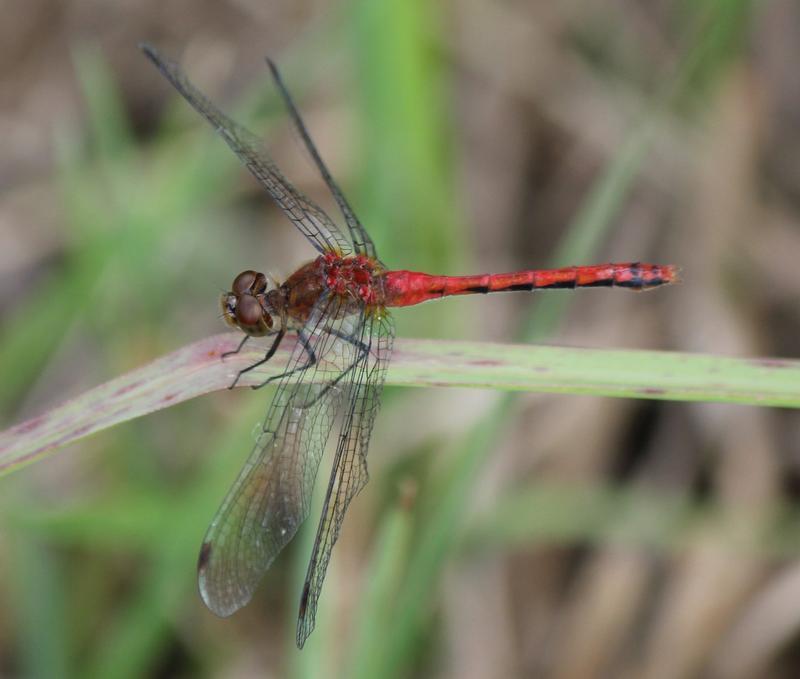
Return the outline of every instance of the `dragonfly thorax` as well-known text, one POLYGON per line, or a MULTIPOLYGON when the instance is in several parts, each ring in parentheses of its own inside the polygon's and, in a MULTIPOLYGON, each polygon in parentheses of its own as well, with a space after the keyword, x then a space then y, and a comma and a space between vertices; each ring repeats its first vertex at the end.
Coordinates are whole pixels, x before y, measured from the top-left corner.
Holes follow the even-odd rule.
POLYGON ((369 305, 381 304, 383 300, 382 266, 376 260, 362 255, 342 257, 329 252, 320 259, 324 267, 324 278, 326 286, 336 294, 352 300, 358 300, 369 305))
POLYGON ((249 269, 241 273, 234 279, 231 291, 221 295, 221 305, 224 319, 227 324, 240 329, 248 335, 258 337, 266 335, 270 332, 273 324, 269 299, 270 294, 267 290, 267 281, 264 274, 249 269))

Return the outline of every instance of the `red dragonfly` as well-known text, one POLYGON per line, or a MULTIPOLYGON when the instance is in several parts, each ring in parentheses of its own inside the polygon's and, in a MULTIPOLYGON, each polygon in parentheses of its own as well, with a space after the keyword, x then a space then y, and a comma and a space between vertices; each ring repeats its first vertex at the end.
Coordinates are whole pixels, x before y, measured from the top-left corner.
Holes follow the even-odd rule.
POLYGON ((334 428, 338 433, 332 468, 300 602, 296 641, 301 649, 313 628, 323 579, 349 503, 368 481, 366 457, 394 338, 394 325, 387 307, 407 306, 451 295, 580 287, 622 287, 640 291, 676 281, 675 266, 637 263, 609 264, 469 276, 440 276, 403 270, 388 270, 378 257, 375 246, 324 164, 273 61, 267 60, 273 79, 300 136, 340 210, 347 230, 341 228, 317 205, 288 182, 254 135, 224 114, 193 85, 177 65, 162 57, 154 48, 144 43, 140 48, 184 98, 212 125, 257 180, 320 255, 294 272, 283 284, 269 285, 265 275, 249 269, 239 274, 221 301, 225 322, 245 332, 235 355, 251 337, 270 336, 274 338, 264 357, 238 374, 232 388, 243 374, 270 360, 290 328, 298 335, 286 369, 256 387, 271 383, 278 385, 249 459, 213 519, 201 547, 198 564, 200 593, 207 607, 219 616, 227 617, 249 602, 261 577, 309 513, 312 490, 324 450, 334 428))

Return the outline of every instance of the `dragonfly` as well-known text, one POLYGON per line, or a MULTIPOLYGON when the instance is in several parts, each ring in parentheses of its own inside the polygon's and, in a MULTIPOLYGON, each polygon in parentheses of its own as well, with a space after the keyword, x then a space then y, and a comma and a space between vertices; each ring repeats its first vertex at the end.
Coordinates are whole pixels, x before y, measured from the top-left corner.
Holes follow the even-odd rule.
POLYGON ((258 137, 223 113, 191 83, 180 67, 147 44, 139 45, 143 52, 186 101, 209 122, 262 187, 319 254, 280 283, 250 268, 238 274, 220 301, 225 322, 244 333, 238 347, 222 356, 238 353, 251 337, 272 337, 264 357, 238 373, 230 388, 246 373, 268 362, 291 330, 296 336, 286 367, 254 388, 274 383, 276 388, 250 455, 212 521, 201 546, 198 562, 199 591, 206 606, 218 616, 227 617, 251 601, 260 579, 309 514, 312 493, 323 454, 333 433, 337 432, 331 470, 299 604, 296 643, 301 649, 314 627, 319 597, 332 551, 350 503, 368 481, 367 454, 395 335, 390 308, 409 306, 454 295, 597 287, 619 287, 640 291, 675 282, 677 267, 634 262, 466 276, 435 275, 407 270, 390 270, 377 255, 375 245, 325 165, 275 64, 267 58, 268 68, 293 124, 340 211, 344 228, 285 178, 258 137))

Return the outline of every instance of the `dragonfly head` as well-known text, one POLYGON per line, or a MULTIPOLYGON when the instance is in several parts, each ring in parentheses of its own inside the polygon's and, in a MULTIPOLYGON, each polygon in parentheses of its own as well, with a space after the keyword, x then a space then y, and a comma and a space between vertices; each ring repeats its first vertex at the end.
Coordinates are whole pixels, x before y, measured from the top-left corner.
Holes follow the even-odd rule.
POLYGON ((221 302, 223 317, 227 324, 240 329, 248 335, 257 337, 267 335, 274 324, 268 309, 266 297, 267 281, 265 275, 251 270, 245 270, 234 279, 231 291, 222 295, 221 302))

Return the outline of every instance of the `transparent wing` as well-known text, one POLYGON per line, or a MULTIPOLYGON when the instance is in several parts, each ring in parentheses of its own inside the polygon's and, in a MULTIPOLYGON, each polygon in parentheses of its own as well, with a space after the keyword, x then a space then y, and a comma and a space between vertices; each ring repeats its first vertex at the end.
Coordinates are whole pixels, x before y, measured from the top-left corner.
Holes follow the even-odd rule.
POLYGON ((266 59, 270 70, 295 126, 299 134, 325 182, 338 205, 348 227, 351 239, 357 253, 365 254, 376 260, 377 256, 373 241, 360 222, 337 184, 328 170, 309 134, 300 114, 288 90, 285 85, 275 64, 271 60, 266 59))
POLYGON ((337 319, 338 300, 325 296, 318 301, 303 329, 306 342, 298 341, 266 415, 253 451, 210 525, 201 549, 198 565, 199 590, 207 607, 219 616, 228 616, 249 602, 262 575, 280 551, 292 538, 308 514, 314 482, 330 431, 342 404, 349 367, 359 359, 359 349, 344 339, 363 326, 363 314, 337 319), (316 363, 310 364, 310 352, 316 357, 316 363))
POLYGON ((366 317, 358 341, 361 348, 348 390, 341 429, 328 488, 301 598, 296 637, 297 646, 301 648, 314 627, 317 604, 333 546, 338 537, 346 510, 351 500, 364 486, 368 480, 366 457, 375 417, 380 405, 380 397, 390 356, 394 335, 394 324, 387 311, 379 311, 366 317))
POLYGON ((151 45, 141 44, 141 49, 182 96, 212 125, 248 169, 261 184, 287 216, 319 252, 333 251, 350 255, 352 247, 347 238, 322 209, 290 184, 271 159, 256 136, 221 112, 214 104, 191 83, 179 66, 163 57, 151 45))

